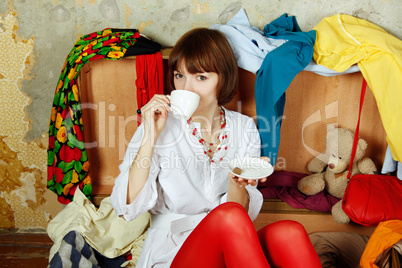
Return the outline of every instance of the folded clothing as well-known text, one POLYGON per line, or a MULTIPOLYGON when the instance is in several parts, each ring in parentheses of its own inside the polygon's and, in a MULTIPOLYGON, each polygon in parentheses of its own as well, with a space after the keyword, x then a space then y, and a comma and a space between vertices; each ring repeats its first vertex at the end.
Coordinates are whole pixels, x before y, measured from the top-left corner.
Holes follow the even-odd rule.
POLYGON ((340 199, 333 196, 324 190, 318 194, 309 196, 302 193, 297 189, 297 182, 308 174, 285 171, 276 171, 271 175, 269 176, 266 182, 258 184, 258 188, 265 199, 271 199, 278 198, 295 208, 302 208, 322 212, 331 212, 332 206, 336 204, 340 199))
POLYGON ((319 257, 322 267, 330 268, 347 267, 355 268, 360 267, 359 265, 360 259, 363 253, 369 239, 369 237, 357 233, 339 232, 323 232, 321 233, 314 233, 309 235, 310 240, 319 257))

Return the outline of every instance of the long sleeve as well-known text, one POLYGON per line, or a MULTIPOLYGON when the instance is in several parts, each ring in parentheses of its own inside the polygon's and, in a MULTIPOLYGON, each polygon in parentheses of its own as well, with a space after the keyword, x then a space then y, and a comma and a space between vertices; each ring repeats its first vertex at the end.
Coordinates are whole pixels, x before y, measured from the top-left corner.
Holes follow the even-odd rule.
POLYGON ((287 42, 271 52, 267 54, 257 74, 255 85, 255 94, 257 118, 257 122, 263 146, 262 149, 262 155, 270 157, 273 164, 275 164, 280 141, 280 132, 286 97, 285 92, 295 76, 305 68, 311 61, 313 57, 313 48, 315 40, 315 31, 302 32, 297 23, 295 17, 284 15, 265 26, 264 31, 267 36, 273 38, 281 38, 289 40, 287 42))
POLYGON ((157 193, 156 179, 160 170, 158 166, 158 157, 155 153, 153 157, 148 179, 146 183, 136 199, 131 204, 127 204, 127 194, 129 170, 139 149, 143 136, 143 127, 140 125, 131 140, 128 146, 123 162, 119 167, 120 173, 116 180, 111 196, 111 203, 118 215, 123 215, 126 220, 132 220, 136 218, 156 205, 157 193))

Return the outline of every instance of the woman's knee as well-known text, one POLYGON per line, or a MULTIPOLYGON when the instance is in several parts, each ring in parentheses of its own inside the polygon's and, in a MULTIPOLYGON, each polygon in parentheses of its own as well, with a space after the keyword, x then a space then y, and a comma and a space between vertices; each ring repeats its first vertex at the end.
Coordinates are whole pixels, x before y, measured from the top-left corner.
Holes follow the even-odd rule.
POLYGON ((302 233, 302 234, 306 233, 305 229, 303 226, 303 225, 296 221, 288 220, 283 220, 281 221, 280 221, 270 224, 270 228, 272 228, 274 232, 279 233, 285 234, 288 233, 302 233))
POLYGON ((227 202, 220 205, 210 212, 210 213, 209 217, 214 218, 214 221, 218 221, 219 225, 224 228, 238 227, 242 222, 247 221, 251 221, 244 207, 239 204, 235 202, 227 202))
POLYGON ((225 202, 218 206, 213 210, 212 209, 211 214, 216 214, 220 216, 221 216, 225 215, 226 217, 237 216, 245 213, 247 214, 243 206, 242 207, 239 203, 233 202, 225 202))
POLYGON ((260 240, 268 240, 272 242, 277 243, 281 241, 285 242, 289 240, 292 240, 296 238, 304 237, 308 237, 304 227, 298 222, 290 220, 281 220, 283 221, 278 221, 268 225, 259 230, 258 233, 260 240))
POLYGON ((321 267, 319 259, 311 243, 307 233, 303 225, 295 221, 285 220, 273 223, 265 227, 258 232, 259 239, 262 247, 270 264, 275 267, 321 267))

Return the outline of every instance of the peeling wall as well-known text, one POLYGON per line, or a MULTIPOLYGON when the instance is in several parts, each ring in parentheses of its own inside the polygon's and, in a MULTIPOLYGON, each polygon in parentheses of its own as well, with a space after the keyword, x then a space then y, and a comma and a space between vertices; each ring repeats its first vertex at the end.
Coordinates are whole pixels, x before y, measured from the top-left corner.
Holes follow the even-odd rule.
POLYGON ((1 209, 0 220, 0 228, 37 228, 42 229, 46 227, 51 215, 60 210, 60 205, 48 203, 52 198, 46 189, 46 158, 47 136, 45 132, 33 141, 28 141, 24 138, 30 128, 30 124, 26 107, 31 104, 31 98, 21 90, 22 86, 21 82, 26 79, 32 79, 30 70, 34 65, 31 61, 35 38, 24 39, 17 36, 18 25, 16 11, 10 10, 4 17, 0 17, 0 90, 2 94, 0 101, 1 116, 0 121, 0 205, 1 209))
POLYGON ((201 1, 134 0, 130 1, 114 0, 44 0, 28 1, 22 0, 4 1, 0 1, 0 88, 2 95, 0 99, 0 228, 45 228, 48 222, 61 208, 54 194, 45 189, 46 179, 46 153, 48 124, 55 87, 65 58, 77 39, 82 35, 107 28, 136 28, 146 35, 164 46, 172 46, 180 36, 191 28, 226 22, 241 8, 245 9, 252 25, 261 28, 284 13, 295 15, 302 30, 309 31, 325 17, 340 13, 348 14, 371 21, 401 39, 402 35, 402 0, 367 0, 364 4, 358 0, 343 0, 339 1, 325 0, 295 0, 201 1))

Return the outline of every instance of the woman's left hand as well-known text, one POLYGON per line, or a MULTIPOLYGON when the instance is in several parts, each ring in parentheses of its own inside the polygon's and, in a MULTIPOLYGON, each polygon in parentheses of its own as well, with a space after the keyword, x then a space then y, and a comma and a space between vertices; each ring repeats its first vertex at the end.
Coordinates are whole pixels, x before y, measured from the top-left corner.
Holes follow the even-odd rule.
MULTIPOLYGON (((258 180, 252 179, 246 179, 239 176, 237 176, 231 173, 229 173, 229 177, 231 180, 232 181, 237 184, 238 187, 244 187, 248 185, 252 185, 253 186, 257 185, 257 181, 258 180)), ((258 181, 263 182, 264 182, 268 179, 266 178, 261 178, 263 179, 259 179, 258 181)))
MULTIPOLYGON (((231 173, 229 173, 229 179, 233 182, 239 187, 244 187, 248 185, 256 186, 257 185, 257 180, 253 179, 247 179, 240 177, 242 176, 237 176, 231 173)), ((270 162, 270 159, 267 157, 259 157, 262 159, 268 162, 270 162)), ((262 178, 258 180, 259 181, 262 183, 266 181, 268 179, 266 178, 262 178)))
POLYGON ((239 187, 244 187, 250 184, 250 185, 254 186, 258 183, 257 182, 256 180, 246 179, 235 175, 231 173, 229 173, 229 177, 230 181, 234 183, 239 187))

